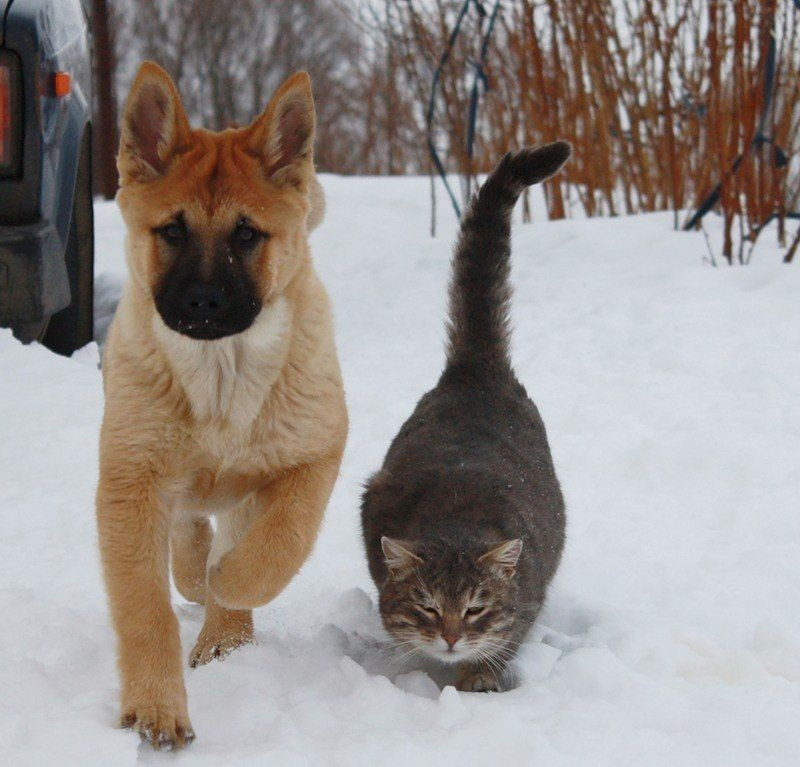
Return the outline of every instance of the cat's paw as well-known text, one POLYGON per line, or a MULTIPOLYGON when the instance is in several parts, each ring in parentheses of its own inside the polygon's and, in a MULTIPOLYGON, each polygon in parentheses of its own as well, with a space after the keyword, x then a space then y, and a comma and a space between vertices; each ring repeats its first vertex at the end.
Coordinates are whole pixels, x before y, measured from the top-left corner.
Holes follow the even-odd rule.
POLYGON ((460 670, 456 686, 459 691, 470 692, 502 692, 502 687, 498 678, 493 672, 483 669, 468 668, 460 670))

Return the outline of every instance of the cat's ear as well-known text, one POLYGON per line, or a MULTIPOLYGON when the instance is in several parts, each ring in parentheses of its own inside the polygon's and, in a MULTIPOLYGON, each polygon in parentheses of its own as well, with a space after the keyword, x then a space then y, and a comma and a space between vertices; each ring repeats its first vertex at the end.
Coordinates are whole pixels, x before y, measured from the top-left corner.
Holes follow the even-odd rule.
POLYGON ((303 186, 313 178, 313 147, 315 128, 315 111, 309 75, 302 71, 288 78, 279 88, 264 111, 250 127, 249 151, 259 159, 266 175, 270 180, 279 185, 303 186))
POLYGON ((401 541, 386 536, 382 536, 381 541, 381 545, 386 565, 392 575, 400 575, 408 572, 423 561, 420 557, 415 554, 412 549, 413 545, 406 541, 401 541))
POLYGON ((150 181, 164 175, 168 169, 172 159, 190 145, 190 127, 176 87, 167 73, 155 63, 147 61, 143 63, 139 69, 124 108, 121 125, 121 137, 118 164, 122 182, 131 181, 150 181))
POLYGON ((479 558, 479 563, 487 565, 497 569, 504 575, 509 577, 513 575, 522 550, 523 543, 521 539, 511 539, 493 547, 479 558))

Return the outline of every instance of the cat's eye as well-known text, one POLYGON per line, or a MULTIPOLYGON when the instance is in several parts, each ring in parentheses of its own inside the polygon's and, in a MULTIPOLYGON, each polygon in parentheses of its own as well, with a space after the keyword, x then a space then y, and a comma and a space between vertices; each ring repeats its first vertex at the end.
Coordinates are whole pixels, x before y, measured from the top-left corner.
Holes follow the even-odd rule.
POLYGON ((435 607, 427 605, 422 605, 421 608, 423 612, 432 617, 439 617, 440 613, 435 607))
POLYGON ((467 608, 464 613, 464 617, 471 618, 477 617, 485 612, 486 608, 485 606, 477 605, 467 608))

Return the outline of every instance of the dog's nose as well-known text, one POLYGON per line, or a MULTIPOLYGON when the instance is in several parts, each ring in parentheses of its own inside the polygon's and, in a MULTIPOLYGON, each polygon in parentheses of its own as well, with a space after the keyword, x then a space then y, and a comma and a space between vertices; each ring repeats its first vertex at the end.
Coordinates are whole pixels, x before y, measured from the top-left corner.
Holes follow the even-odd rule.
POLYGON ((222 309, 224 296, 221 288, 208 285, 193 285, 186 292, 183 299, 183 309, 186 317, 196 320, 211 320, 218 316, 222 309))

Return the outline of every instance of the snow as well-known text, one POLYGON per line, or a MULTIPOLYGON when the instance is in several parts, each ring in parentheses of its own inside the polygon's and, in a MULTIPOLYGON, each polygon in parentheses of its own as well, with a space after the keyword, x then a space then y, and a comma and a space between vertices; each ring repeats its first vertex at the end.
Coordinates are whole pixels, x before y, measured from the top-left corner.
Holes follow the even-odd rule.
MULTIPOLYGON (((448 218, 434 241, 428 235, 428 190, 426 179, 325 179, 328 219, 312 238, 315 260, 334 301, 352 428, 345 461, 315 553, 289 588, 256 616, 257 646, 242 648, 223 661, 186 672, 190 712, 198 738, 184 753, 155 754, 132 734, 116 730, 118 685, 113 642, 99 570, 93 508, 102 395, 97 345, 64 360, 35 345, 23 348, 0 330, 0 512, 5 525, 0 547, 0 750, 6 765, 120 766, 174 759, 186 765, 528 765, 789 767, 800 762, 800 575, 799 361, 798 268, 783 266, 769 233, 746 268, 709 268, 703 235, 673 232, 671 214, 516 225, 514 267, 515 365, 544 416, 568 505, 569 529, 565 558, 540 621, 520 656, 517 688, 504 694, 458 694, 434 668, 400 667, 379 646, 383 638, 359 537, 358 506, 361 482, 380 464, 388 442, 441 369, 448 258, 456 226, 448 218)), ((97 204, 98 340, 102 340, 125 274, 122 223, 113 203, 97 204)), ((187 654, 202 624, 202 607, 174 599, 187 654)), ((720 242, 718 223, 710 220, 711 243, 720 242)), ((449 215, 440 194, 440 219, 449 215)))

